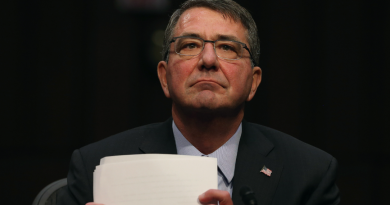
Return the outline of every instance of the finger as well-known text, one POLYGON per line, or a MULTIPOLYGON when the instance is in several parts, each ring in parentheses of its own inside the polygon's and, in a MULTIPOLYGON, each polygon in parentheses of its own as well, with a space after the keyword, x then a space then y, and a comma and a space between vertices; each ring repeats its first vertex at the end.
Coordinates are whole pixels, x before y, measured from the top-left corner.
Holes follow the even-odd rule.
POLYGON ((202 194, 198 197, 200 203, 203 204, 216 204, 219 202, 220 205, 233 205, 232 199, 231 198, 229 192, 220 190, 212 189, 209 190, 202 194))

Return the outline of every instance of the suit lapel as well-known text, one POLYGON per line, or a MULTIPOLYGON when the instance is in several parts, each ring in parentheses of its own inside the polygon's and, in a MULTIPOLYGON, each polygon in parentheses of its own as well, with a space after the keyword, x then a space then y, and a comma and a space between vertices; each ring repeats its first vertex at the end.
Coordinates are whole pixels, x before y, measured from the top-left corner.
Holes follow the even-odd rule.
POLYGON ((144 138, 145 138, 139 147, 144 153, 150 153, 173 154, 177 154, 176 146, 175 141, 173 134, 172 127, 172 118, 168 119, 168 120, 161 124, 157 124, 156 126, 152 126, 144 131, 144 138))
POLYGON ((283 166, 281 161, 277 156, 277 152, 273 150, 274 146, 272 142, 268 140, 260 130, 250 123, 243 121, 243 130, 239 145, 237 157, 233 182, 233 190, 232 197, 235 205, 243 205, 239 192, 242 187, 247 186, 252 189, 259 204, 263 205, 267 205, 271 203, 282 171, 283 166), (265 166, 273 171, 270 177, 260 172, 263 166, 265 166))

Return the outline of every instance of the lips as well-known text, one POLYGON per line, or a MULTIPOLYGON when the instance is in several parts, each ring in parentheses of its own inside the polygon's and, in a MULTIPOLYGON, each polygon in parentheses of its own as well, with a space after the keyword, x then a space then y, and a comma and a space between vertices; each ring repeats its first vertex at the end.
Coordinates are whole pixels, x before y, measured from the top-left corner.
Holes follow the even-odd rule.
POLYGON ((225 86, 218 82, 214 80, 210 79, 200 79, 198 80, 194 83, 191 85, 191 87, 197 84, 204 83, 209 83, 216 84, 224 88, 225 88, 225 86))

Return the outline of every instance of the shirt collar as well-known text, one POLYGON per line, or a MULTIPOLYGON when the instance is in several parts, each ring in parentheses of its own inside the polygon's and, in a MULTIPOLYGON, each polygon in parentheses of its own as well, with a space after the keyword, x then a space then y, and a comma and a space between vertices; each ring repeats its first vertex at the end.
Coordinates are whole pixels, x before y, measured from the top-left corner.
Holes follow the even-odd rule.
MULTIPOLYGON (((224 144, 215 151, 207 156, 217 158, 217 163, 219 168, 229 183, 230 183, 233 178, 234 174, 236 158, 237 154, 239 141, 242 133, 242 123, 241 123, 234 135, 224 144)), ((173 121, 172 122, 172 127, 175 140, 176 144, 177 152, 180 156, 181 155, 204 156, 205 155, 198 150, 184 137, 173 121)))

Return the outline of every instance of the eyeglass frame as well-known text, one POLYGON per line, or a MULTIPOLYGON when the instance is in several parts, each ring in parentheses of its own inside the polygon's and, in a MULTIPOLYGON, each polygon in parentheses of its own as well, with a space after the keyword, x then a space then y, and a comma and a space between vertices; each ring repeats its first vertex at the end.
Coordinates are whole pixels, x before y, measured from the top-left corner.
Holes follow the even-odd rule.
MULTIPOLYGON (((177 37, 173 37, 169 44, 173 43, 177 40, 175 39, 184 38, 189 38, 198 39, 203 41, 203 45, 202 49, 199 53, 199 54, 193 56, 196 56, 200 54, 204 50, 205 44, 205 43, 210 42, 208 43, 213 43, 213 45, 214 51, 217 56, 222 59, 233 60, 238 60, 242 58, 242 55, 240 58, 236 59, 231 59, 223 58, 217 55, 216 53, 215 46, 215 42, 220 41, 229 41, 238 43, 242 45, 244 49, 245 49, 249 52, 251 61, 253 62, 253 65, 254 67, 258 65, 257 64, 254 59, 250 50, 245 43, 239 42, 240 41, 220 39, 213 41, 209 40, 205 40, 199 37, 191 36, 179 36, 177 37)), ((176 53, 180 55, 184 55, 177 52, 175 48, 175 53, 176 53)), ((193 55, 186 55, 188 56, 192 56, 193 55)))

